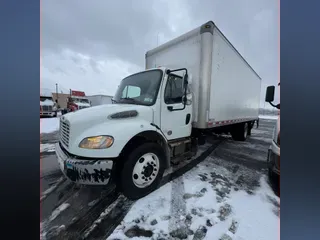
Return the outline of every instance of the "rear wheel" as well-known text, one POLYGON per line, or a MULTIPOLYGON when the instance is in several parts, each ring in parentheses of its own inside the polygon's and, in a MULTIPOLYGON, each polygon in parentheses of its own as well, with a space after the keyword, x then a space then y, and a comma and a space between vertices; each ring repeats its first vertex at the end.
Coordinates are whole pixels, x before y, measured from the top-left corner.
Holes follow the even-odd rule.
POLYGON ((236 141, 245 141, 247 138, 248 134, 249 130, 248 132, 249 127, 247 122, 245 123, 241 123, 236 125, 231 132, 232 138, 236 141))
POLYGON ((254 121, 249 123, 248 124, 248 131, 247 135, 250 136, 251 136, 251 131, 253 127, 255 122, 254 121))
POLYGON ((120 188, 126 197, 133 200, 141 198, 145 196, 156 189, 159 185, 162 178, 164 172, 165 160, 165 155, 163 150, 159 144, 153 143, 146 143, 141 145, 129 153, 121 171, 119 185, 120 183, 120 188))

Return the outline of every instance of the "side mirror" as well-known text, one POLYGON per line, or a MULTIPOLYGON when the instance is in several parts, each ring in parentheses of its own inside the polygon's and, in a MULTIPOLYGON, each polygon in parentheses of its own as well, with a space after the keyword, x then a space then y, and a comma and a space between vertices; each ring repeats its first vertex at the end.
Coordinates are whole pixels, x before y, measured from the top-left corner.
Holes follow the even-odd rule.
POLYGON ((274 100, 274 98, 275 86, 268 86, 266 90, 265 102, 273 102, 274 100))

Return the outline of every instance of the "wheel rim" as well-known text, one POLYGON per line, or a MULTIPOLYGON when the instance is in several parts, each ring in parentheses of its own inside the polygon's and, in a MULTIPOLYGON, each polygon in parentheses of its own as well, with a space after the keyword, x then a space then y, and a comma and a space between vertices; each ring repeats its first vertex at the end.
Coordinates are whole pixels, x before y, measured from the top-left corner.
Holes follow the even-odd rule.
POLYGON ((247 138, 248 130, 248 125, 249 124, 245 123, 244 130, 244 138, 247 138))
POLYGON ((132 178, 133 182, 136 186, 140 188, 144 188, 152 184, 157 176, 159 172, 160 162, 158 157, 155 154, 151 153, 147 153, 145 154, 139 158, 134 167, 132 174, 132 178))

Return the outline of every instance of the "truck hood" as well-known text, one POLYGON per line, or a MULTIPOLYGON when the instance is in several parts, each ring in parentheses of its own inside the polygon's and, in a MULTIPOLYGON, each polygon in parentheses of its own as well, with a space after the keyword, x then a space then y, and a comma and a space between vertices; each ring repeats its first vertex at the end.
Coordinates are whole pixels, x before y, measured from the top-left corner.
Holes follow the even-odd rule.
POLYGON ((54 104, 55 103, 51 100, 47 99, 44 101, 40 101, 40 106, 53 106, 54 104))
POLYGON ((153 111, 151 107, 143 106, 139 105, 125 104, 106 104, 104 105, 96 106, 88 108, 83 109, 79 111, 72 112, 62 116, 62 121, 67 120, 71 127, 71 131, 75 130, 79 131, 84 130, 94 125, 107 122, 108 121, 119 121, 119 123, 122 121, 130 121, 133 117, 125 117, 111 118, 111 115, 118 113, 121 113, 129 111, 135 111, 139 114, 134 119, 142 119, 151 123, 153 123, 153 111))

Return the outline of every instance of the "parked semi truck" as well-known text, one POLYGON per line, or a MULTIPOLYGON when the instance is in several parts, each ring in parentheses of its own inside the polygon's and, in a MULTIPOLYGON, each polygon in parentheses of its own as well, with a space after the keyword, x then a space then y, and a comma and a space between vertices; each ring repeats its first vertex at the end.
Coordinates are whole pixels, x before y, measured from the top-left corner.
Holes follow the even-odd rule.
POLYGON ((124 195, 131 199, 137 199, 146 195, 158 187, 164 172, 172 163, 177 163, 193 156, 197 153, 197 146, 204 143, 206 134, 219 133, 230 133, 235 141, 244 141, 251 132, 251 128, 258 119, 260 98, 260 88, 261 80, 258 75, 221 32, 214 23, 210 21, 197 28, 146 53, 145 57, 146 65, 146 70, 130 75, 122 80, 113 98, 113 104, 97 106, 64 115, 61 119, 60 126, 60 139, 56 146, 56 153, 61 170, 71 180, 79 184, 98 185, 105 185, 114 181, 124 195))
POLYGON ((56 117, 57 115, 57 108, 55 102, 53 101, 52 94, 50 91, 42 89, 40 93, 40 117, 56 117))
MULTIPOLYGON (((268 156, 267 160, 268 164, 268 171, 270 180, 274 182, 274 179, 275 181, 277 177, 280 177, 280 112, 278 118, 279 119, 277 119, 273 134, 273 139, 268 151, 268 156)), ((280 103, 275 105, 273 102, 274 101, 275 87, 276 86, 268 86, 266 91, 266 95, 265 100, 267 102, 272 106, 280 110, 280 103)), ((278 85, 280 90, 280 82, 278 85)))
POLYGON ((78 110, 86 108, 91 107, 91 106, 90 102, 88 98, 85 94, 85 92, 81 91, 71 90, 70 88, 70 93, 68 98, 67 99, 67 108, 63 111, 64 113, 77 111, 78 110))

